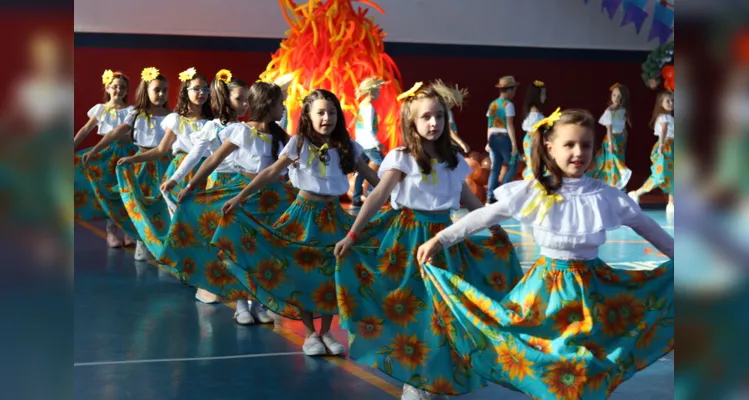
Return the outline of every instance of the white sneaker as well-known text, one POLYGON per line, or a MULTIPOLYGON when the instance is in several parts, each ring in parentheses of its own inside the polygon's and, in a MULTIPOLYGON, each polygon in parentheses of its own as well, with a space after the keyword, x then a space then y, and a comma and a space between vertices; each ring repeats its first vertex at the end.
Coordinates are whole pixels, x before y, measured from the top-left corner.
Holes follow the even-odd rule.
POLYGON ((346 347, 334 339, 333 335, 329 331, 322 336, 322 340, 330 355, 340 355, 346 353, 346 347))
POLYGON ((408 384, 404 384, 402 392, 401 400, 429 400, 434 398, 430 393, 423 390, 418 389, 408 384))
POLYGON ((141 241, 137 241, 136 244, 136 248, 134 254, 134 259, 137 261, 145 261, 149 260, 150 256, 150 253, 143 242, 141 241))
POLYGON ((249 307, 247 301, 242 300, 238 300, 236 303, 236 310, 234 316, 236 322, 243 325, 247 325, 254 324, 254 319, 250 312, 249 307))
POLYGON ((258 323, 265 324, 273 323, 274 321, 265 311, 262 306, 259 302, 253 302, 248 300, 250 312, 258 323))
POLYGON ((305 339, 303 346, 303 351, 306 355, 311 356, 315 356, 326 355, 326 349, 318 334, 316 332, 311 335, 305 339))
POLYGON ((215 304, 221 302, 221 298, 218 296, 204 289, 198 288, 195 294, 195 299, 205 304, 215 304))
POLYGON ((630 191, 629 193, 628 191, 628 196, 632 199, 639 204, 639 201, 640 197, 641 196, 637 195, 636 191, 630 191))
POLYGON ((671 214, 675 213, 674 212, 674 204, 672 203, 668 203, 666 209, 666 213, 671 214))

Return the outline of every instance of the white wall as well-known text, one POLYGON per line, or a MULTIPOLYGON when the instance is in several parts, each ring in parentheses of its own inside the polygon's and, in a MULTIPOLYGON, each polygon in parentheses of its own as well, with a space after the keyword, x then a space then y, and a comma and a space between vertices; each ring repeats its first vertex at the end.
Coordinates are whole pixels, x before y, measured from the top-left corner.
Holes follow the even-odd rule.
MULTIPOLYGON (((626 50, 650 50, 657 46, 657 39, 647 43, 650 18, 638 36, 633 25, 620 28, 622 10, 611 21, 600 9, 600 0, 590 0, 588 6, 581 0, 373 0, 387 12, 384 16, 372 9, 369 15, 375 15, 380 26, 388 33, 385 41, 402 42, 463 44, 626 50)), ((166 34, 239 37, 283 38, 288 27, 276 0, 75 0, 75 32, 166 34)), ((646 10, 652 10, 652 0, 646 10)))

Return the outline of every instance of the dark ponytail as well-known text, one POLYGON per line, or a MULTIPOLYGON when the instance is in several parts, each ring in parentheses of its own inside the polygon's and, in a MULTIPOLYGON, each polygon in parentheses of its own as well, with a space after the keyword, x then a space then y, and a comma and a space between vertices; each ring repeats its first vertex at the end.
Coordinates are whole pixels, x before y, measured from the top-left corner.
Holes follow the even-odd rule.
POLYGON ((559 119, 550 126, 543 126, 536 131, 532 133, 532 144, 531 165, 534 176, 544 187, 547 193, 550 194, 557 192, 561 187, 564 173, 555 161, 547 151, 546 143, 553 140, 555 135, 555 129, 561 125, 572 124, 582 126, 594 131, 595 121, 591 113, 586 110, 578 109, 563 110, 559 119))
POLYGON ((230 92, 237 87, 241 87, 248 88, 248 85, 243 81, 237 78, 232 77, 228 84, 219 79, 214 79, 211 85, 211 93, 210 97, 211 109, 215 117, 219 119, 222 125, 225 125, 230 122, 234 122, 238 120, 235 109, 231 105, 230 96, 230 92))

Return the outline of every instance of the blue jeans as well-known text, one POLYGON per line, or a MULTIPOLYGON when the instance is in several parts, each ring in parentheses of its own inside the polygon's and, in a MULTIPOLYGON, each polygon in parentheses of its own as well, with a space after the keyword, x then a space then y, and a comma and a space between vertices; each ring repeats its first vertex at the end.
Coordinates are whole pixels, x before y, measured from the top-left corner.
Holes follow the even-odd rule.
POLYGON ((507 163, 508 167, 507 171, 501 183, 504 184, 512 181, 517 171, 518 167, 517 157, 512 157, 512 142, 507 134, 492 134, 489 138, 490 153, 492 164, 489 179, 487 198, 494 198, 494 191, 499 185, 498 180, 503 163, 507 163))
MULTIPOLYGON (((375 165, 379 167, 382 163, 384 159, 383 155, 377 148, 370 149, 363 149, 363 157, 366 162, 372 161, 375 165)), ((360 201, 363 193, 363 183, 365 179, 361 173, 358 173, 355 180, 354 187, 353 197, 352 201, 356 202, 360 201)), ((371 184, 368 191, 368 195, 373 190, 371 184)))

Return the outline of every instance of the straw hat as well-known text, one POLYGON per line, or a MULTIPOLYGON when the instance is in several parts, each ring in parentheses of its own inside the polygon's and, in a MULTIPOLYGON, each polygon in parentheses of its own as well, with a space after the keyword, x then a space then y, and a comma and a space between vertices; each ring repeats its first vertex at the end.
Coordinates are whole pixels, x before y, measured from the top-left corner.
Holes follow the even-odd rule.
POLYGON ((294 77, 294 73, 289 73, 282 75, 275 79, 273 82, 275 84, 283 89, 285 89, 290 84, 294 77))
POLYGON ((520 83, 515 80, 514 76, 504 76, 499 79, 499 80, 495 87, 500 88, 509 88, 518 86, 520 83))
POLYGON ((365 95, 387 83, 389 83, 381 79, 374 77, 368 77, 363 80, 360 84, 355 93, 357 98, 365 95))
POLYGON ((460 88, 456 85, 453 87, 447 86, 440 78, 431 84, 432 88, 434 88, 443 98, 448 104, 448 107, 452 107, 456 106, 462 109, 465 99, 468 95, 468 91, 464 88, 460 88))

